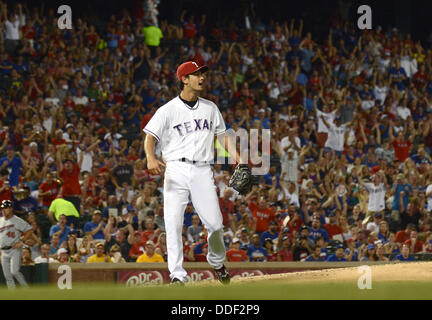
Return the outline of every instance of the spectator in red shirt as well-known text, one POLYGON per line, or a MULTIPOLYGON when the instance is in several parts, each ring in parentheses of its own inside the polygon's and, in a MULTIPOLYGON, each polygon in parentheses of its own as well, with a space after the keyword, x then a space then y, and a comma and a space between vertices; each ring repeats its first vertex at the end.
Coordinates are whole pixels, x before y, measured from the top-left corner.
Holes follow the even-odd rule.
POLYGON ((131 247, 129 251, 129 261, 134 262, 135 262, 137 258, 141 255, 145 253, 145 243, 147 242, 143 242, 143 239, 140 232, 139 231, 135 231, 133 237, 133 242, 131 247))
POLYGON ((277 261, 294 261, 294 257, 291 244, 291 240, 290 240, 289 236, 284 236, 282 239, 282 248, 278 251, 277 256, 277 261))
POLYGON ((390 123, 389 136, 392 142, 393 148, 394 148, 395 158, 396 159, 402 162, 404 162, 409 156, 409 152, 413 141, 415 136, 415 132, 416 132, 413 127, 414 123, 410 121, 410 129, 411 135, 407 141, 405 137, 403 131, 399 131, 396 139, 393 135, 393 122, 391 121, 390 123))
POLYGON ((240 239, 236 238, 232 238, 232 246, 226 253, 227 260, 230 262, 240 262, 249 261, 249 259, 245 251, 245 250, 240 249, 240 239))
POLYGON ((412 223, 408 224, 405 230, 401 230, 396 233, 396 236, 395 241, 401 244, 406 243, 404 242, 410 239, 410 235, 413 230, 415 230, 415 228, 414 224, 410 224, 412 223))
POLYGON ((81 153, 79 161, 77 163, 69 157, 63 160, 61 154, 61 152, 57 152, 57 168, 59 175, 62 180, 62 187, 61 194, 64 199, 73 203, 78 212, 80 212, 81 202, 81 187, 79 182, 80 170, 81 165, 83 160, 84 153, 81 153))
POLYGON ((194 16, 192 15, 191 14, 186 22, 184 19, 184 17, 187 11, 185 10, 184 9, 181 15, 180 20, 183 24, 183 38, 188 39, 194 39, 198 31, 197 26, 194 22, 194 16))
POLYGON ((0 171, 0 203, 4 200, 8 200, 12 201, 13 200, 12 195, 12 189, 8 178, 9 176, 9 171, 6 169, 4 169, 0 171))
POLYGON ((67 140, 63 139, 63 131, 61 129, 57 129, 55 132, 55 136, 51 141, 51 142, 54 146, 56 150, 57 150, 60 145, 65 145, 67 140))
POLYGON ((410 234, 410 238, 403 243, 406 244, 410 247, 410 253, 413 254, 420 252, 423 250, 423 243, 422 241, 418 239, 418 234, 416 230, 412 230, 410 234))
POLYGON ((39 187, 39 191, 38 196, 43 199, 42 200, 42 206, 49 208, 49 207, 51 203, 57 196, 60 190, 61 186, 59 182, 55 180, 54 181, 53 173, 49 172, 46 175, 46 181, 42 183, 39 187))
MULTIPOLYGON (((258 203, 258 204, 254 202, 250 201, 249 204, 249 208, 252 213, 253 219, 256 220, 256 227, 255 231, 258 233, 261 233, 267 230, 271 221, 275 219, 275 212, 270 208, 269 208, 267 200, 263 197, 260 197, 258 203)), ((244 198, 248 200, 254 191, 252 191, 249 195, 244 198)))
POLYGON ((325 224, 324 223, 324 228, 327 232, 329 236, 330 239, 332 239, 334 235, 342 234, 342 230, 338 224, 337 223, 336 213, 335 212, 331 212, 328 217, 329 217, 329 223, 325 224))
POLYGON ((234 192, 230 189, 228 188, 224 190, 223 195, 223 196, 219 198, 219 202, 220 208, 223 218, 223 225, 225 226, 229 226, 233 216, 234 212, 234 203, 230 198, 232 197, 233 193, 234 192))

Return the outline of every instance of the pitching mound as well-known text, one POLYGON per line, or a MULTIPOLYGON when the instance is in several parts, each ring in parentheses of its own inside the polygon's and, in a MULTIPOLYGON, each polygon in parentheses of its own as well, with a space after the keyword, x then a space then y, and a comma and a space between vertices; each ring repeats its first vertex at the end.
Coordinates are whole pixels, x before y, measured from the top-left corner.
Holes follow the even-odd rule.
MULTIPOLYGON (((359 272, 358 266, 354 268, 341 268, 289 273, 237 278, 232 279, 231 284, 242 284, 266 282, 267 283, 274 281, 280 283, 283 281, 294 284, 296 283, 315 282, 339 282, 356 281, 363 274, 359 272)), ((373 281, 382 282, 407 281, 424 282, 432 282, 432 262, 412 262, 408 263, 390 263, 386 265, 381 265, 371 266, 372 276, 373 281)), ((193 286, 210 285, 219 285, 219 281, 203 281, 196 283, 187 284, 193 286)))

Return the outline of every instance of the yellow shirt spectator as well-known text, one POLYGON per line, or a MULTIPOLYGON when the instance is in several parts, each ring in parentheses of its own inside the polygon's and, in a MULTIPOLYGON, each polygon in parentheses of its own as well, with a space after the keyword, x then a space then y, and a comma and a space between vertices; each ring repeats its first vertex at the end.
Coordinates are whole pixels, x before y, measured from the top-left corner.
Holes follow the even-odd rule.
POLYGON ((145 42, 148 46, 157 47, 160 45, 160 39, 164 37, 163 36, 161 29, 155 26, 146 26, 148 27, 143 27, 142 32, 145 38, 145 42))
POLYGON ((150 257, 145 253, 143 254, 137 258, 136 262, 139 263, 156 263, 161 262, 161 263, 165 262, 162 256, 158 254, 155 253, 150 257))
POLYGON ((91 256, 87 259, 87 263, 111 263, 112 261, 110 256, 105 254, 105 247, 103 243, 97 243, 95 246, 95 254, 91 256))
POLYGON ((139 256, 136 261, 138 263, 154 263, 161 262, 161 263, 165 262, 163 257, 160 255, 155 253, 155 245, 153 241, 149 239, 146 243, 145 248, 145 253, 139 256))
POLYGON ((110 263, 112 262, 111 257, 108 256, 104 254, 101 256, 97 256, 97 254, 94 254, 88 258, 87 263, 106 263, 104 262, 110 263))

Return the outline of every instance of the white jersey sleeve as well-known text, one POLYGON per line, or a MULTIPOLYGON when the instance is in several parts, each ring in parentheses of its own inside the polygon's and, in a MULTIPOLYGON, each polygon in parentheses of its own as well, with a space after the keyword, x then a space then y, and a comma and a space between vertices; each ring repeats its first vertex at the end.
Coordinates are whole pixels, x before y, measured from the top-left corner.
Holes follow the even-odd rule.
POLYGON ((14 218, 15 228, 19 231, 23 233, 25 233, 32 229, 31 225, 29 223, 22 219, 16 216, 12 217, 14 218))
POLYGON ((158 140, 156 141, 160 141, 166 126, 167 121, 166 120, 166 116, 163 108, 159 108, 150 120, 146 126, 143 130, 146 134, 149 134, 153 136, 158 140))
POLYGON ((220 135, 226 132, 226 127, 225 122, 219 108, 215 107, 216 110, 215 115, 215 121, 214 119, 215 127, 215 136, 220 135))

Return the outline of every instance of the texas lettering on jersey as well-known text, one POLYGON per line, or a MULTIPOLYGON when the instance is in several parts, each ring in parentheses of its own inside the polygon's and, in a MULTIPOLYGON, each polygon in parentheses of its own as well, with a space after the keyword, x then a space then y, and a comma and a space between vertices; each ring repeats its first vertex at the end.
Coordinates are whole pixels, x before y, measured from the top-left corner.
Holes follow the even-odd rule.
POLYGON ((194 107, 190 107, 183 102, 178 96, 158 109, 143 130, 147 134, 152 135, 159 142, 163 161, 176 161, 183 158, 190 160, 204 162, 209 162, 214 161, 214 137, 226 133, 226 128, 224 120, 216 104, 206 99, 199 97, 194 107))
POLYGON ((183 136, 186 134, 191 133, 195 131, 202 130, 207 130, 211 131, 213 128, 213 121, 209 121, 205 118, 203 122, 202 120, 204 119, 193 119, 193 123, 190 121, 184 122, 183 124, 179 124, 173 127, 173 129, 176 129, 179 135, 179 136, 183 136))

